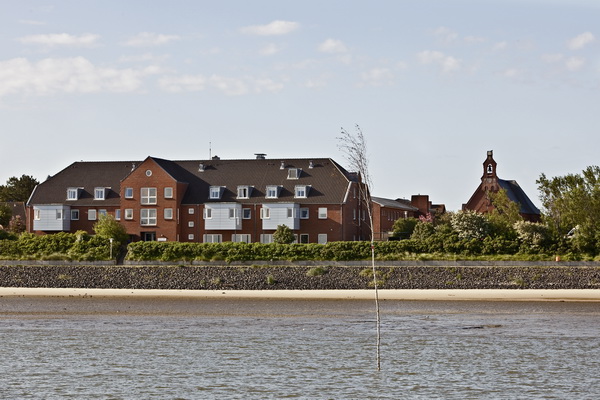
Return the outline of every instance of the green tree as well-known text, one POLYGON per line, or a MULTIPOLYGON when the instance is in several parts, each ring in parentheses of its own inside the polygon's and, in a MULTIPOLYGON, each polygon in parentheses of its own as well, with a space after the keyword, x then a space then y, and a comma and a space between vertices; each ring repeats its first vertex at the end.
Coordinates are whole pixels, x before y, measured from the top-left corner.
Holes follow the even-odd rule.
POLYGON ((405 239, 409 238, 412 234, 419 220, 411 217, 412 218, 402 218, 398 219, 394 222, 393 227, 394 236, 399 237, 397 238, 405 239))
POLYGON ((12 177, 7 180, 6 185, 0 185, 0 202, 26 202, 30 196, 35 187, 39 182, 31 176, 23 175, 20 178, 12 177))
POLYGON ((273 242, 281 244, 289 244, 294 243, 296 239, 292 229, 285 225, 278 225, 276 230, 273 235, 273 242))
POLYGON ((12 217, 9 223, 8 228, 9 231, 15 234, 19 234, 23 232, 25 232, 26 228, 24 220, 22 219, 20 215, 15 215, 17 216, 12 216, 12 217))
POLYGON ((0 225, 1 225, 6 228, 8 225, 10 221, 12 215, 12 211, 10 207, 8 205, 0 203, 0 225))
POLYGON ((575 251, 593 254, 599 253, 600 245, 599 241, 600 235, 600 166, 589 166, 579 174, 570 174, 563 176, 548 178, 543 173, 537 181, 543 208, 544 220, 552 232, 555 239, 563 249, 571 246, 575 251), (568 234, 574 232, 573 236, 568 234))
POLYGON ((458 211, 452 215, 451 223, 452 227, 457 233, 460 239, 482 239, 489 235, 489 223, 485 215, 471 210, 458 211))
POLYGON ((111 215, 101 215, 98 221, 94 224, 93 229, 96 234, 101 237, 108 238, 112 238, 116 242, 115 245, 118 246, 126 243, 129 237, 124 227, 111 215))

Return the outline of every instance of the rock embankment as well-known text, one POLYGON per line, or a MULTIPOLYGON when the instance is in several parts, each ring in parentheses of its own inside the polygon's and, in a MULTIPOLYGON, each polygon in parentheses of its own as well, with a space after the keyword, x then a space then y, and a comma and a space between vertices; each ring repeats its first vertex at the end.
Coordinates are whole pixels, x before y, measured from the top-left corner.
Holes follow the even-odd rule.
MULTIPOLYGON (((0 265, 0 287, 53 288, 146 289, 213 290, 318 290, 341 289, 367 289, 373 287, 371 268, 364 266, 265 266, 261 265, 245 266, 184 265, 174 266, 121 266, 99 265, 0 265)), ((377 267, 378 287, 384 289, 600 289, 600 266, 409 266, 403 265, 377 267)))

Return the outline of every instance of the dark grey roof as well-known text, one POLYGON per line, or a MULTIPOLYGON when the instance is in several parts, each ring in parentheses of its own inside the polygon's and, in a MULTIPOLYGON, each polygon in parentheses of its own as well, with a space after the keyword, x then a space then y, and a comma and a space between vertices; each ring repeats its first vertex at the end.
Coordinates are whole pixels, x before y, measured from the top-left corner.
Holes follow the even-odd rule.
MULTIPOLYGON (((183 204, 200 204, 213 201, 224 202, 254 203, 273 202, 299 202, 294 197, 295 185, 309 185, 308 198, 300 200, 303 203, 340 204, 345 201, 349 182, 357 178, 330 158, 296 159, 191 160, 185 161, 174 161, 153 157, 149 157, 177 181, 188 183, 187 190, 182 201, 183 204), (265 199, 266 185, 281 185, 279 199, 265 199), (225 187, 221 200, 209 200, 209 186, 220 186, 225 187), (237 187, 243 185, 253 186, 250 199, 237 199, 237 187), (302 171, 297 179, 288 179, 288 168, 298 168, 302 171), (199 170, 200 163, 205 167, 203 173, 199 170)), ((66 202, 67 189, 73 187, 82 187, 79 199, 68 204, 87 206, 94 204, 94 187, 111 187, 103 204, 109 206, 119 204, 120 182, 129 175, 134 167, 139 165, 144 161, 124 161, 122 162, 75 162, 38 186, 32 195, 29 204, 58 204, 66 202)))
POLYGON ((396 200, 372 196, 372 201, 385 207, 393 208, 405 211, 411 211, 415 212, 419 210, 417 209, 419 208, 412 206, 408 200, 404 201, 400 199, 396 200))
POLYGON ((512 180, 509 181, 507 180, 498 179, 498 182, 501 188, 505 189, 507 194, 508 198, 513 201, 520 204, 520 212, 523 214, 529 214, 540 215, 540 211, 532 202, 516 181, 512 180))

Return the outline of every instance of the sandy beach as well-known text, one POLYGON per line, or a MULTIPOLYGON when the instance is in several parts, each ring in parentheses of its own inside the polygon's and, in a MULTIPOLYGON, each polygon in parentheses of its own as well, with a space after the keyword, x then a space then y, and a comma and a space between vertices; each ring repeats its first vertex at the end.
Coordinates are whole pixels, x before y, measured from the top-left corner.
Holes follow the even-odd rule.
MULTIPOLYGON (((159 290, 137 289, 96 289, 74 288, 0 288, 0 297, 26 297, 31 296, 62 297, 179 297, 202 298, 259 298, 288 299, 299 298, 322 299, 374 299, 374 290, 368 290, 214 290, 159 290)), ((600 301, 600 290, 594 289, 558 289, 554 290, 532 289, 513 290, 497 289, 426 290, 422 289, 407 290, 393 289, 383 289, 379 291, 379 300, 447 300, 510 301, 600 301)))

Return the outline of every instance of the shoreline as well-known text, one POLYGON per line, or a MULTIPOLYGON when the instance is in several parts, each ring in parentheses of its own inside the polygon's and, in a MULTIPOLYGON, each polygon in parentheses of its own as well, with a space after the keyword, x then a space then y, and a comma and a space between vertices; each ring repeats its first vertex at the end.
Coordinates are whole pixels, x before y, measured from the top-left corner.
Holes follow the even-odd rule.
MULTIPOLYGON (((348 290, 176 290, 154 289, 97 289, 75 288, 38 288, 0 287, 0 297, 100 297, 174 298, 215 299, 219 298, 228 299, 309 299, 354 300, 373 300, 375 295, 374 290, 370 289, 348 290)), ((408 300, 457 301, 558 301, 583 302, 600 302, 600 290, 596 289, 379 289, 379 300, 408 300)))

